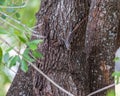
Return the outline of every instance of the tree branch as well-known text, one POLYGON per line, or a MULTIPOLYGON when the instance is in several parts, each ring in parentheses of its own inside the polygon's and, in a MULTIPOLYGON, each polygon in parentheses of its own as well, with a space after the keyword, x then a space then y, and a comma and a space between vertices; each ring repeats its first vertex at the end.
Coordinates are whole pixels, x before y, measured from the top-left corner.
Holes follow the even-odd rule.
POLYGON ((100 89, 97 90, 87 95, 87 96, 91 96, 98 93, 110 88, 115 86, 115 84, 110 84, 112 85, 109 85, 100 89))

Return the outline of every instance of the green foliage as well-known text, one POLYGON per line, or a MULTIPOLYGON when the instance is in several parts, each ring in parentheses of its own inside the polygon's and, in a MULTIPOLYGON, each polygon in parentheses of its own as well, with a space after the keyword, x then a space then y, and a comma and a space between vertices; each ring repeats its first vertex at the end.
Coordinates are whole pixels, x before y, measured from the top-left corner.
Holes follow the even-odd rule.
POLYGON ((35 58, 43 58, 43 55, 39 52, 36 50, 31 53, 33 54, 35 58))
POLYGON ((120 76, 120 72, 113 72, 112 76, 115 77, 116 84, 120 83, 119 82, 120 76))
POLYGON ((111 75, 114 76, 120 77, 120 72, 115 72, 111 75))
POLYGON ((12 58, 11 56, 9 67, 10 68, 16 65, 16 63, 18 60, 18 56, 13 56, 12 58))
POLYGON ((26 39, 21 36, 18 36, 19 40, 24 43, 26 43, 26 39))
MULTIPOLYGON (((0 53, 1 57, 0 60, 2 63, 2 57, 4 58, 3 61, 3 63, 7 63, 9 64, 5 64, 10 68, 16 65, 16 63, 17 63, 21 64, 21 68, 25 73, 28 69, 26 65, 27 64, 27 60, 31 62, 35 61, 34 59, 29 56, 30 50, 33 57, 38 58, 42 57, 42 54, 37 51, 38 44, 42 43, 42 39, 30 41, 31 35, 32 34, 30 28, 31 27, 33 27, 35 25, 36 21, 35 15, 39 8, 39 0, 33 1, 35 0, 17 0, 13 1, 7 0, 1 0, 0 3, 2 5, 0 9, 0 18, 2 21, 1 23, 3 23, 1 27, 0 28, 0 32, 1 36, 6 36, 4 37, 9 39, 11 41, 6 41, 10 44, 8 46, 5 41, 4 43, 5 43, 2 47, 6 50, 4 50, 4 54, 2 54, 2 49, 0 49, 0 53), (18 55, 12 56, 10 58, 9 53, 10 51, 15 49, 16 51, 16 47, 18 51, 17 52, 18 55), (22 53, 19 53, 24 49, 26 50, 22 53), (20 9, 19 7, 22 6, 20 7, 24 6, 24 5, 26 6, 20 9), (27 45, 28 47, 29 48, 25 49, 27 45), (19 57, 22 56, 22 59, 19 57), (18 5, 18 9, 17 7, 18 5), (3 7, 5 8, 2 8, 3 7)), ((0 41, 2 42, 4 41, 0 41)))
MULTIPOLYGON (((113 72, 112 75, 115 79, 117 85, 119 82, 120 76, 120 72, 113 72)), ((115 57, 113 61, 116 62, 120 61, 120 57, 115 57)))
POLYGON ((32 51, 33 49, 33 51, 37 49, 38 45, 38 44, 44 42, 41 40, 34 40, 32 41, 27 43, 27 44, 32 51))
POLYGON ((16 12, 18 13, 15 13, 17 19, 21 18, 20 17, 20 13, 16 12))
POLYGON ((39 2, 38 4, 39 0, 36 0, 36 2, 33 0, 29 0, 26 7, 21 9, 19 12, 21 15, 21 19, 20 17, 21 22, 25 24, 30 27, 34 26, 34 25, 36 21, 35 15, 39 8, 39 4, 38 6, 39 2), (36 5, 37 5, 37 6, 36 7, 36 5))
POLYGON ((106 96, 115 96, 115 91, 114 90, 110 90, 108 91, 106 96))
POLYGON ((28 65, 26 61, 24 60, 23 59, 20 67, 23 72, 27 72, 28 70, 28 65))
POLYGON ((116 62, 120 61, 120 57, 115 57, 113 61, 116 62))
MULTIPOLYGON (((0 86, 2 86, 5 84, 10 83, 10 78, 8 77, 9 75, 4 71, 6 71, 5 66, 11 68, 17 64, 18 62, 20 65, 20 67, 23 72, 27 72, 28 70, 28 62, 26 61, 33 62, 37 59, 35 58, 41 58, 43 57, 41 53, 37 51, 38 45, 42 43, 42 40, 40 39, 31 41, 30 39, 32 34, 32 28, 36 23, 36 19, 35 15, 36 13, 39 9, 40 4, 40 0, 0 0, 0 38, 3 38, 1 39, 0 40, 0 86), (18 51, 11 55, 11 52, 16 50, 18 51), (23 49, 24 51, 24 52, 22 51, 23 49), (1 69, 2 66, 2 71, 1 69), (3 82, 5 83, 2 83, 3 82)), ((0 96, 5 96, 5 89, 1 87, 0 90, 0 96)))
POLYGON ((35 60, 31 58, 29 54, 30 52, 30 51, 27 47, 23 54, 23 58, 27 61, 33 62, 35 60))

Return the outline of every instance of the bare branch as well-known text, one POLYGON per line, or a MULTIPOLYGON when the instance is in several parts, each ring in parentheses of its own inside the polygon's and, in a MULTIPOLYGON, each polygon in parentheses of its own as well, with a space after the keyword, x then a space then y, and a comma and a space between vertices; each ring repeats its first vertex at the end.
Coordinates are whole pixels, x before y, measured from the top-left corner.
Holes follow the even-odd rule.
POLYGON ((110 84, 112 85, 109 85, 100 89, 97 90, 87 95, 87 96, 91 96, 98 93, 108 89, 115 86, 115 84, 110 84))

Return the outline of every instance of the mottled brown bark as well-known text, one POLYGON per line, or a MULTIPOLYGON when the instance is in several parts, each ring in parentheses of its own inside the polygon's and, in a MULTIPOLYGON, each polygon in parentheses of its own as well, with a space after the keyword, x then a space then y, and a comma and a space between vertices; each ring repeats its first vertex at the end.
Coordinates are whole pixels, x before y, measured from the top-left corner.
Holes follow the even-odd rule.
POLYGON ((29 67, 29 71, 26 73, 25 73, 19 69, 18 70, 18 71, 14 79, 8 92, 6 95, 7 96, 33 96, 33 90, 32 92, 33 88, 33 82, 32 84, 33 80, 32 78, 33 78, 31 74, 32 73, 32 69, 33 68, 29 67))
MULTIPOLYGON (((117 41, 117 36, 119 31, 118 28, 119 23, 118 8, 118 1, 116 0, 91 0, 91 5, 90 9, 88 22, 87 26, 86 37, 86 44, 87 59, 90 69, 89 71, 90 89, 91 92, 96 90, 102 88, 102 87, 107 85, 113 83, 113 79, 111 76, 111 75, 114 70, 114 64, 113 60, 115 51, 117 49, 116 45, 117 41)), ((103 92, 102 91, 99 95, 95 94, 94 96, 105 96, 103 92)))
MULTIPOLYGON (((41 5, 41 8, 38 14, 37 13, 38 23, 40 25, 37 29, 40 33, 42 35, 46 37, 43 44, 39 47, 40 51, 44 54, 44 59, 40 60, 41 62, 42 63, 36 65, 41 69, 53 80, 58 84, 75 95, 76 96, 85 96, 86 93, 87 95, 89 91, 88 86, 88 82, 86 82, 88 78, 87 71, 87 67, 85 64, 85 53, 83 52, 85 39, 86 24, 87 20, 87 19, 84 18, 87 17, 88 12, 89 8, 89 4, 87 0, 51 0, 44 0, 41 5), (80 25, 78 24, 82 21, 80 25)), ((34 77, 34 87, 35 95, 38 96, 68 96, 57 88, 52 85, 49 81, 45 80, 43 76, 40 76, 35 70, 34 77)))

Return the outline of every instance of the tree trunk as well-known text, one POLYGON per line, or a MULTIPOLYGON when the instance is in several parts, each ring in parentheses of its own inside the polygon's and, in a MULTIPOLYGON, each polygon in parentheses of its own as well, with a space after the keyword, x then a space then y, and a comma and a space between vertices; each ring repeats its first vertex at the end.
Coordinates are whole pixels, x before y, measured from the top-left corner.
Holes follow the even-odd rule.
MULTIPOLYGON (((113 79, 111 76, 114 70, 114 63, 113 65, 114 54, 116 50, 118 45, 116 44, 117 42, 117 38, 118 32, 120 33, 118 29, 119 24, 118 7, 118 1, 116 0, 91 0, 91 5, 90 9, 88 22, 87 26, 86 37, 86 43, 85 41, 86 49, 85 47, 87 54, 87 60, 90 68, 89 72, 90 86, 90 90, 91 92, 101 88, 104 86, 108 85, 112 83, 113 83, 113 79)), ((99 93, 101 94, 95 95, 96 96, 103 96, 104 92, 99 93)))
MULTIPOLYGON (((118 5, 120 2, 116 0, 42 0, 41 3, 41 7, 39 11, 36 16, 38 21, 37 23, 38 27, 35 30, 39 32, 39 34, 45 36, 44 43, 38 46, 38 50, 43 54, 44 58, 40 59, 34 64, 45 73, 49 77, 59 85, 70 92, 76 96, 85 96, 91 92, 110 84, 113 83, 113 79, 110 74, 114 71, 114 66, 113 62, 114 54, 116 50, 120 44, 120 32, 119 25, 120 27, 119 20, 119 10, 118 5)), ((69 96, 64 93, 57 88, 47 80, 35 70, 30 70, 26 75, 19 71, 14 80, 12 86, 8 92, 7 96, 69 96), (22 86, 19 86, 19 84, 27 86, 26 89, 22 86), (24 93, 25 90, 27 93, 20 95, 20 91, 24 93), (27 81, 30 79, 30 85, 27 81), (19 75, 21 77, 18 79, 19 75)), ((94 96, 105 96, 106 92, 102 92, 94 96)), ((36 39, 35 37, 31 39, 36 39)))
MULTIPOLYGON (((85 55, 84 51, 85 35, 87 19, 84 18, 87 17, 89 9, 89 2, 86 0, 58 0, 44 0, 43 2, 42 0, 41 8, 37 15, 38 20, 38 24, 40 24, 40 25, 37 29, 40 33, 40 35, 42 35, 46 37, 43 44, 39 47, 40 51, 44 54, 44 59, 40 59, 41 64, 37 64, 37 66, 41 69, 54 81, 61 86, 72 93, 76 96, 85 96, 89 91, 87 79, 88 79, 87 68, 85 64, 85 55), (81 20, 83 22, 80 24, 81 20)), ((40 76, 35 70, 34 75, 34 91, 36 96, 68 96, 57 88, 55 87, 47 80, 42 76, 40 76)))

